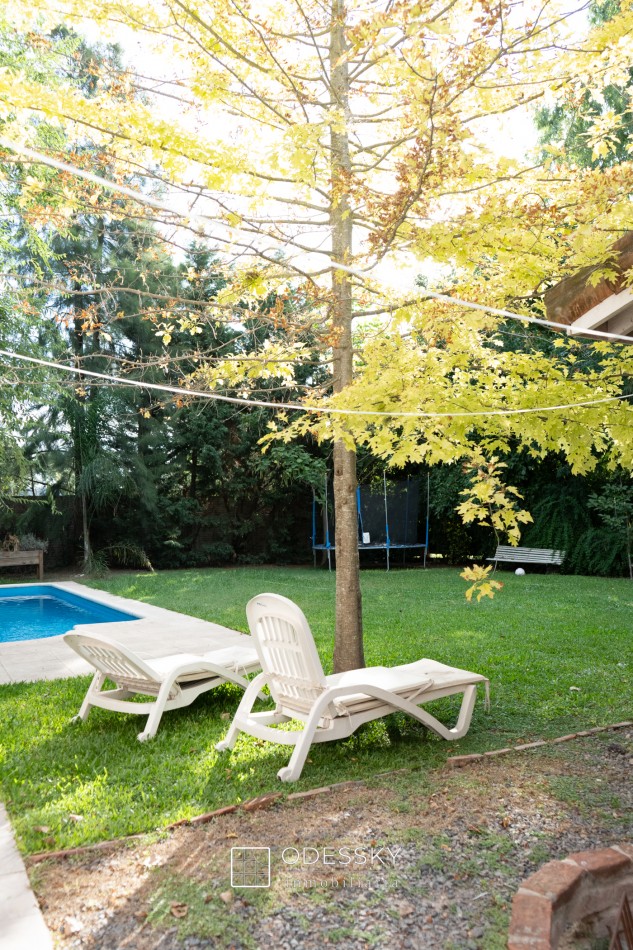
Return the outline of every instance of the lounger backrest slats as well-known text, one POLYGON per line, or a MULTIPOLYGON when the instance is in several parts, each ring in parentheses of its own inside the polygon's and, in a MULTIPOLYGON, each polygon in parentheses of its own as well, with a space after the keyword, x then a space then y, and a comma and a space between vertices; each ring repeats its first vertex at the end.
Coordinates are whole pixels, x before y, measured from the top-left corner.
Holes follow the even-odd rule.
MULTIPOLYGON (((70 634, 64 638, 68 645, 88 662, 120 687, 152 695, 157 694, 161 685, 155 674, 144 662, 141 658, 126 650, 122 645, 111 642, 104 638, 95 638, 82 634, 70 634)), ((169 698, 175 697, 179 693, 179 688, 175 683, 169 698)))
POLYGON ((302 712, 309 711, 325 687, 325 676, 307 620, 301 610, 289 599, 273 594, 262 594, 252 599, 247 606, 247 617, 263 671, 267 674, 269 688, 274 699, 279 705, 302 712))

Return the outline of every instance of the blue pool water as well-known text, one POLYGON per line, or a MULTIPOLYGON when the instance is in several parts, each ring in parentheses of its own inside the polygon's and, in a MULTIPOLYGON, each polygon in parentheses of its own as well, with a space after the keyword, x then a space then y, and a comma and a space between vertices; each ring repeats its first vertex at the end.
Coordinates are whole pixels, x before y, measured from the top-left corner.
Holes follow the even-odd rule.
POLYGON ((50 585, 23 585, 0 589, 0 643, 45 638, 63 634, 79 624, 94 624, 118 621, 138 620, 138 616, 111 608, 50 585))

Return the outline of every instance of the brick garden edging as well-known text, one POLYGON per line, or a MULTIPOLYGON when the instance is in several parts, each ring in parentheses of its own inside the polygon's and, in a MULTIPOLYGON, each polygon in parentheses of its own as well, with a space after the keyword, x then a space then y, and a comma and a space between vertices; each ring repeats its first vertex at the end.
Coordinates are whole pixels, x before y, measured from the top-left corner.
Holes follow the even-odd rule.
MULTIPOLYGON (((274 792, 259 796, 241 803, 222 807, 210 812, 178 820, 163 827, 162 831, 172 831, 180 827, 201 825, 228 814, 232 814, 239 810, 250 812, 270 807, 285 795, 281 792, 274 792)), ((44 860, 66 858, 98 850, 107 850, 128 842, 145 838, 149 831, 68 849, 40 852, 24 856, 24 862, 29 865, 39 863, 44 860)), ((363 779, 338 783, 302 792, 291 793, 285 797, 287 801, 308 799, 323 794, 348 788, 361 786, 367 784, 363 779)), ((401 769, 383 773, 371 777, 376 778, 412 771, 411 769, 401 769)))
POLYGON ((477 754, 449 757, 446 761, 447 766, 457 768, 467 765, 514 752, 524 751, 546 746, 558 744, 580 738, 584 738, 603 732, 633 727, 633 721, 624 721, 612 725, 596 727, 548 740, 541 740, 477 754))
MULTIPOLYGON (((601 732, 633 727, 633 721, 626 721, 610 725, 594 728, 550 740, 542 740, 478 754, 450 757, 446 760, 446 765, 455 768, 507 754, 557 744, 579 738, 588 737, 601 732)), ((189 818, 181 819, 166 826, 160 830, 170 831, 183 826, 205 824, 216 818, 242 810, 249 812, 269 807, 284 797, 284 792, 272 792, 240 803, 219 808, 213 811, 189 818)), ((362 780, 351 780, 286 795, 284 800, 289 802, 304 800, 348 788, 364 786, 370 781, 420 771, 421 765, 378 773, 362 780)), ((50 858, 55 859, 68 857, 96 850, 106 850, 126 841, 143 838, 148 832, 144 832, 119 838, 64 850, 41 852, 25 856, 25 863, 34 864, 50 858)))
POLYGON ((567 927, 598 914, 595 937, 608 936, 608 926, 613 932, 623 894, 633 895, 633 844, 619 844, 605 849, 575 853, 560 861, 550 861, 522 883, 513 900, 508 946, 508 950, 555 950, 567 927))

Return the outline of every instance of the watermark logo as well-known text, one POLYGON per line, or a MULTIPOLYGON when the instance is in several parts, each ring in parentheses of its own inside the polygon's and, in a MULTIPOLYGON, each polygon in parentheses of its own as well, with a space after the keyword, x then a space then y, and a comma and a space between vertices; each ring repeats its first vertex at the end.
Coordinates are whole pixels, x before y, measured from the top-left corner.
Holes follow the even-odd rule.
POLYGON ((270 847, 233 847, 231 851, 231 887, 236 888, 265 888, 270 887, 270 847))
MULTIPOLYGON (((371 846, 319 847, 281 847, 276 857, 281 880, 290 886, 307 888, 318 887, 354 887, 362 881, 357 872, 383 868, 395 869, 402 848, 395 846, 376 847, 374 841, 371 846), (305 873, 308 869, 312 872, 305 878, 305 873)), ((267 888, 271 886, 271 849, 267 847, 232 847, 231 852, 231 887, 236 888, 267 888)))
POLYGON ((395 868, 398 855, 401 851, 401 847, 375 847, 343 847, 339 848, 327 847, 320 848, 306 847, 299 849, 295 847, 287 847, 282 850, 281 857, 284 864, 290 866, 312 866, 320 864, 324 866, 350 867, 354 868, 378 866, 395 868))

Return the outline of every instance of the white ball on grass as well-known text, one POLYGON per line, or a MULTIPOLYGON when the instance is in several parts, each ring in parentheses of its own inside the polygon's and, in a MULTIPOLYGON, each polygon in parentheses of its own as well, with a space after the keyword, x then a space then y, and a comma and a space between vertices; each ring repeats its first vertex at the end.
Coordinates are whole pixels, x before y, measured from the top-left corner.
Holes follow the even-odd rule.
POLYGON ((519 567, 515 570, 515 574, 518 576, 523 576, 525 575, 525 571, 524 569, 519 567))

